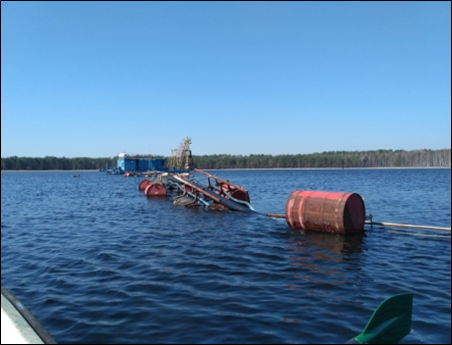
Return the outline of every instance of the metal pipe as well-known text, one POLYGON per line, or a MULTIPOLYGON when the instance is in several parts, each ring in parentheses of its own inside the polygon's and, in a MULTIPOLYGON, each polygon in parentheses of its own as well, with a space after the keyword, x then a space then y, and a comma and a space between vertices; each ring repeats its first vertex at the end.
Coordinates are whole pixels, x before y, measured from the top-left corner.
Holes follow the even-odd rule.
POLYGON ((188 191, 186 191, 188 195, 192 196, 195 200, 196 201, 203 202, 206 207, 210 206, 210 204, 204 200, 197 196, 193 193, 188 191))
MULTIPOLYGON (((373 225, 388 226, 400 227, 409 228, 423 229, 432 230, 447 231, 451 232, 451 228, 443 227, 431 226, 419 225, 405 224, 399 223, 379 222, 369 221, 365 221, 365 224, 373 225)), ((267 216, 273 218, 286 218, 286 215, 282 214, 269 213, 267 216)))
POLYGON ((267 214, 268 217, 275 218, 284 218, 285 220, 286 216, 287 215, 282 214, 278 214, 271 213, 267 214))
POLYGON ((212 195, 206 194, 208 193, 201 188, 181 178, 177 176, 173 175, 172 177, 177 180, 181 183, 188 186, 197 191, 203 194, 205 194, 212 199, 217 202, 220 202, 220 199, 217 197, 212 195))
POLYGON ((251 204, 245 201, 237 199, 231 196, 230 194, 215 186, 211 186, 211 187, 219 192, 218 194, 221 195, 221 193, 222 193, 229 197, 230 200, 232 200, 237 203, 246 205, 248 208, 255 212, 257 211, 251 206, 251 204))
POLYGON ((443 227, 430 226, 418 225, 407 224, 395 223, 383 222, 365 221, 365 224, 375 225, 388 226, 400 227, 409 228, 425 229, 430 230, 451 231, 451 228, 443 227))

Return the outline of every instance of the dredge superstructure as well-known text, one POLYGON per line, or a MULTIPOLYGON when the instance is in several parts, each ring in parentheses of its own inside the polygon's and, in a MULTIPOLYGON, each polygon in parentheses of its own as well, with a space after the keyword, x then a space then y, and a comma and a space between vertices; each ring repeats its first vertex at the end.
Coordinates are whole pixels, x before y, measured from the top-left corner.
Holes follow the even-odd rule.
POLYGON ((180 206, 191 207, 205 207, 209 209, 225 210, 229 210, 241 212, 253 212, 255 208, 251 207, 249 194, 247 190, 228 181, 199 169, 195 169, 190 172, 183 173, 157 172, 148 177, 139 184, 139 190, 149 197, 164 197, 168 195, 173 196, 173 204, 180 206))

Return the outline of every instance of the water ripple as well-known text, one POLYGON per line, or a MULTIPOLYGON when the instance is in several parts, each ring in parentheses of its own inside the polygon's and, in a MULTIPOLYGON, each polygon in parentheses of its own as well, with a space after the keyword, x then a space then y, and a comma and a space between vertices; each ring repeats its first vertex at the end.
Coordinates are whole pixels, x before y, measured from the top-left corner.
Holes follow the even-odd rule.
MULTIPOLYGON (((451 287, 451 255, 450 234, 418 230, 409 231, 375 226, 363 236, 345 236, 290 230, 284 220, 251 215, 174 207, 169 200, 146 199, 138 190, 139 179, 93 173, 81 173, 78 179, 71 178, 71 173, 2 173, 2 215, 1 219, 2 285, 13 291, 60 343, 334 343, 343 342, 360 333, 377 305, 391 295, 406 291, 414 292, 412 331, 402 343, 450 343, 451 287)), ((285 202, 293 190, 324 190, 357 192, 365 197, 367 213, 374 213, 374 220, 451 227, 451 195, 450 170, 426 170, 219 171, 217 175, 249 188, 253 205, 260 212, 284 213, 285 202)))

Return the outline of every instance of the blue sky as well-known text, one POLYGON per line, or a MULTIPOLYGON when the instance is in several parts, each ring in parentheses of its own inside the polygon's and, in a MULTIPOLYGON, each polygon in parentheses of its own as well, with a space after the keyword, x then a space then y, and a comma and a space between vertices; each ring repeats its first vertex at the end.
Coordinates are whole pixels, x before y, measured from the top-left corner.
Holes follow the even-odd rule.
POLYGON ((192 154, 298 154, 328 151, 359 151, 383 149, 442 149, 451 147, 451 2, 122 2, 7 2, 1 1, 1 156, 113 157, 120 152, 168 155, 187 137, 192 137, 192 154))

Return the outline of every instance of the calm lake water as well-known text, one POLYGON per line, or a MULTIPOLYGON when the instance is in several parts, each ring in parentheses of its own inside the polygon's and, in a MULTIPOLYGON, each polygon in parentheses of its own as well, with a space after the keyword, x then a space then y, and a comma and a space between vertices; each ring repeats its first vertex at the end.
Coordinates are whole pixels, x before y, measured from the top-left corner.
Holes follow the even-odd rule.
MULTIPOLYGON (((73 178, 74 172, 1 173, 1 283, 21 300, 59 343, 342 343, 361 332, 374 309, 387 297, 404 292, 414 292, 412 331, 401 343, 451 343, 451 233, 377 227, 367 228, 364 236, 346 236, 291 230, 283 219, 271 219, 264 216, 181 208, 172 205, 170 199, 150 200, 137 190, 141 178, 128 178, 96 172, 81 172, 79 178, 73 178)), ((366 214, 373 213, 375 221, 451 227, 451 169, 406 170, 303 170, 269 171, 218 171, 213 173, 249 190, 253 207, 260 212, 284 213, 285 202, 293 190, 313 190, 355 192, 365 198, 366 214)))

